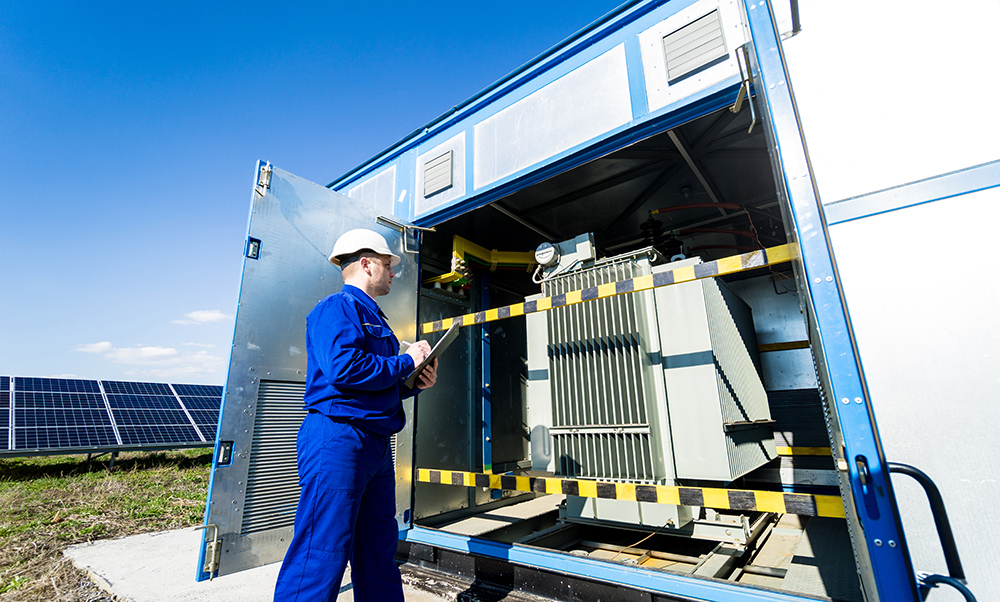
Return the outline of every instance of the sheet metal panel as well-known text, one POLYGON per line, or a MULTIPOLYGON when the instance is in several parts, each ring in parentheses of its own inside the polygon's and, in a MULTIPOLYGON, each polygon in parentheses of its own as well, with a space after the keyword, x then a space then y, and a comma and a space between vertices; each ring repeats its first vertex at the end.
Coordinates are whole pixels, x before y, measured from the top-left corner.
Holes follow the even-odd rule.
MULTIPOLYGON (((479 444, 481 435, 480 424, 476 419, 479 412, 472 402, 474 396, 478 407, 479 395, 473 395, 474 372, 472 346, 477 333, 471 328, 463 328, 456 339, 439 360, 439 379, 435 387, 421 394, 417 406, 415 452, 417 466, 431 466, 434 461, 450 469, 467 470, 475 466, 477 452, 472 442, 479 444)), ((414 492, 414 520, 450 511, 469 507, 474 501, 474 492, 462 489, 436 488, 417 483, 414 492)), ((421 318, 441 318, 473 307, 467 300, 451 299, 428 290, 421 297, 421 318)), ((427 338, 432 345, 444 334, 440 333, 427 338)))
MULTIPOLYGON (((875 411, 879 419, 881 439, 888 459, 913 465, 930 475, 942 493, 970 588, 980 600, 1000 600, 1000 583, 994 577, 1000 554, 994 542, 1000 538, 1000 526, 982 517, 991 515, 1000 487, 1000 440, 995 436, 1000 419, 1000 391, 997 368, 1000 345, 1000 314, 996 309, 1000 286, 995 272, 976 259, 994 255, 996 222, 1000 214, 1000 188, 993 188, 835 225, 830 230, 875 411), (962 221, 960 254, 931 250, 926 243, 940 234, 942 223, 953 223, 958 215, 973 217, 962 221)), ((896 475, 893 481, 916 570, 948 574, 924 492, 909 478, 896 475)), ((917 184, 899 193, 916 202, 925 187, 917 184)))
POLYGON ((641 49, 642 67, 649 111, 654 112, 691 96, 695 93, 739 74, 734 50, 746 41, 745 33, 737 4, 731 0, 702 0, 693 3, 638 34, 641 49), (706 17, 713 11, 718 11, 721 33, 725 40, 725 59, 689 77, 678 79, 668 64, 664 38, 706 17))
POLYGON ((959 3, 919 4, 898 0, 875 2, 852 0, 844 2, 799 2, 802 32, 782 42, 798 102, 799 112, 821 201, 826 204, 1000 159, 1000 120, 985 115, 980 108, 994 105, 1000 94, 1000 81, 995 76, 1000 4, 992 0, 967 0, 959 3), (840 78, 837 93, 832 93, 830 77, 840 78), (919 80, 930 82, 916 94, 919 80))
POLYGON ((479 189, 627 123, 632 119, 624 45, 619 45, 548 85, 477 123, 474 129, 474 187, 479 189))
POLYGON ((347 195, 352 199, 371 207, 380 214, 393 215, 396 190, 396 166, 392 165, 350 189, 347 195))
MULTIPOLYGON (((232 464, 213 466, 205 524, 216 525, 223 543, 221 575, 280 560, 288 546, 290 531, 285 523, 254 518, 261 501, 248 486, 270 466, 283 465, 286 482, 294 460, 295 449, 289 436, 301 420, 301 414, 284 406, 272 412, 267 382, 279 381, 292 388, 305 385, 305 317, 318 301, 342 288, 341 272, 326 259, 338 235, 352 228, 369 228, 381 234, 402 261, 396 268, 392 294, 378 300, 400 340, 414 340, 416 328, 417 263, 414 255, 403 250, 402 233, 377 222, 378 210, 274 167, 264 196, 254 190, 248 235, 261 241, 259 259, 245 258, 230 364, 217 442, 232 441, 232 464), (265 405, 258 407, 262 380, 265 405)), ((402 529, 408 525, 411 485, 410 424, 398 437, 406 440, 406 454, 397 453, 397 521, 402 529)), ((294 510, 283 501, 265 501, 261 518, 273 511, 286 516, 294 510)), ((199 563, 199 580, 209 576, 201 571, 199 563)), ((294 406, 285 396, 281 402, 294 406)))

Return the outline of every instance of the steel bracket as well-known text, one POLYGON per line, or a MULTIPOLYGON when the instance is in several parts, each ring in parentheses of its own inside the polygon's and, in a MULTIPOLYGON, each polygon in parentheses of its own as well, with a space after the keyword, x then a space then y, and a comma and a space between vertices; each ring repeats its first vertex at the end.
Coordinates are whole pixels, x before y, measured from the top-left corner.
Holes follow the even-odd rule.
POLYGON ((736 61, 739 68, 741 80, 741 85, 735 103, 729 109, 733 114, 737 113, 741 110, 744 99, 746 99, 750 107, 752 120, 747 133, 751 133, 757 122, 757 117, 753 101, 750 97, 751 93, 751 87, 753 83, 749 60, 746 45, 744 44, 736 48, 736 61))
POLYGON ((257 176, 257 180, 255 184, 255 192, 263 198, 270 187, 271 177, 273 169, 269 161, 268 161, 259 167, 257 176))
POLYGON ((415 233, 419 231, 436 232, 434 227, 429 228, 416 226, 406 222, 401 221, 393 217, 383 215, 379 215, 376 219, 377 223, 394 229, 403 234, 403 248, 404 252, 412 254, 418 254, 419 250, 416 246, 417 238, 415 233), (411 239, 414 246, 410 248, 411 239))

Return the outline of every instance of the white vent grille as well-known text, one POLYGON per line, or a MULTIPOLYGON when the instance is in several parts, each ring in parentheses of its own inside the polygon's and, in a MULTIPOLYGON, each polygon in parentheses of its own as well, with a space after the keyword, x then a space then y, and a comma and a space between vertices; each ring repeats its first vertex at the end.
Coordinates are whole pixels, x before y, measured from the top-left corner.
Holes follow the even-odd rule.
POLYGON ((296 461, 296 437, 305 413, 303 406, 305 383, 269 381, 261 380, 259 389, 250 455, 246 494, 241 529, 243 535, 292 526, 300 492, 296 461))
POLYGON ((714 10, 663 38, 663 44, 666 62, 668 83, 673 83, 721 60, 728 56, 719 10, 714 10))
POLYGON ((424 166, 424 187, 423 196, 427 197, 439 192, 446 190, 452 187, 453 183, 453 160, 452 151, 450 150, 441 155, 428 161, 424 166))

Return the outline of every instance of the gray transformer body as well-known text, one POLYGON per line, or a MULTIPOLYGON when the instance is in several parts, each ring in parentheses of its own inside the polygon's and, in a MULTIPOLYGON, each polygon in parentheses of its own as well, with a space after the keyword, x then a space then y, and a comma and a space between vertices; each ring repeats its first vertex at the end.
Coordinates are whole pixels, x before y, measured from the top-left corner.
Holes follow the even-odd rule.
MULTIPOLYGON (((760 375, 756 341, 750 307, 719 280, 711 278, 572 305, 528 316, 528 419, 531 433, 532 469, 572 478, 674 485, 689 481, 731 482, 777 457, 766 394, 760 375)), ((544 282, 544 293, 528 301, 700 264, 697 258, 669 264, 652 248, 586 264, 582 268, 560 274, 544 282)), ((567 507, 569 515, 659 525, 671 522, 679 527, 691 519, 691 511, 652 504, 570 497, 567 507)))

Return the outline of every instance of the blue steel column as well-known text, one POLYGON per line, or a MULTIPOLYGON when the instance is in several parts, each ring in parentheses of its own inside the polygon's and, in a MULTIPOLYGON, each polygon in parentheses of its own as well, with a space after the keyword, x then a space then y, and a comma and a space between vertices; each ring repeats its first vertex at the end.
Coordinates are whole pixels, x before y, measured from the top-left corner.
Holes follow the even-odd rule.
MULTIPOLYGON (((481 397, 483 473, 492 474, 491 391, 491 374, 490 341, 489 337, 490 323, 484 323, 479 327, 481 347, 480 353, 481 361, 481 397)), ((490 306, 489 295, 489 274, 484 272, 480 279, 481 285, 480 306, 484 312, 490 306)), ((494 493, 499 494, 496 490, 494 493)))
POLYGON ((862 583, 873 583, 877 592, 867 592, 870 600, 877 593, 877 599, 884 601, 920 600, 883 451, 881 445, 839 277, 830 246, 827 225, 814 183, 783 54, 769 5, 763 0, 743 0, 754 46, 755 86, 766 122, 769 141, 773 145, 772 164, 787 194, 795 234, 798 238, 802 275, 810 291, 812 315, 810 338, 820 366, 821 377, 831 410, 836 415, 843 436, 851 491, 843 491, 849 515, 856 514, 860 529, 854 533, 856 554, 864 572, 862 583))

